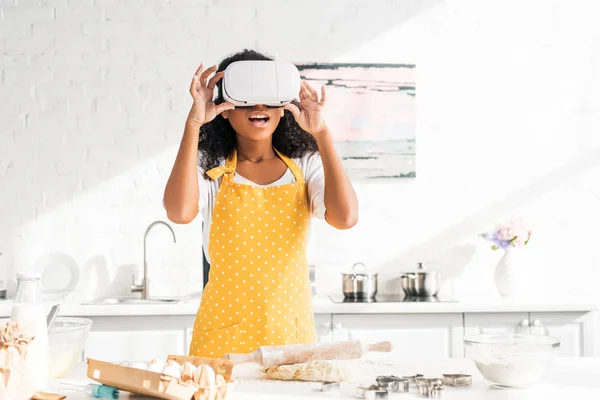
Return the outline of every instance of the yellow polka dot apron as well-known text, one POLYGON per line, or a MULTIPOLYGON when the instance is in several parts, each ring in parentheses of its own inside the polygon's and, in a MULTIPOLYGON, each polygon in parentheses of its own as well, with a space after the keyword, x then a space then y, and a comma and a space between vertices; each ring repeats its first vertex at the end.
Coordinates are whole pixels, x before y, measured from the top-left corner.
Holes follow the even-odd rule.
POLYGON ((306 185, 301 170, 295 162, 276 151, 295 177, 295 183, 269 187, 259 187, 235 183, 234 178, 237 160, 236 150, 227 158, 225 165, 208 171, 209 177, 215 180, 223 176, 215 201, 208 249, 211 261, 209 277, 196 318, 189 355, 218 358, 227 353, 248 353, 263 345, 302 344, 314 343, 316 339, 312 308, 312 300, 305 246, 307 241, 310 215, 306 185))

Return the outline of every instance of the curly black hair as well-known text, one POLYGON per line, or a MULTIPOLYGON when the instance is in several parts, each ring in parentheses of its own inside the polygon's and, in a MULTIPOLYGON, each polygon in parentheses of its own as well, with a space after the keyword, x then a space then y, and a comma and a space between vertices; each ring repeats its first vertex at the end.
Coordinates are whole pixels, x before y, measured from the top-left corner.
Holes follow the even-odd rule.
MULTIPOLYGON (((236 132, 228 121, 219 114, 215 119, 201 127, 198 148, 201 154, 200 166, 206 171, 218 166, 233 150, 236 145, 236 132)), ((292 158, 299 158, 307 154, 318 151, 317 144, 313 136, 301 128, 295 120, 290 111, 286 110, 273 134, 272 141, 274 147, 285 156, 292 158)), ((273 60, 271 58, 253 50, 245 49, 242 51, 234 54, 222 60, 218 67, 218 71, 224 71, 232 62, 254 60, 273 60)), ((220 94, 215 100, 216 105, 225 101, 220 94)), ((221 82, 217 82, 218 89, 221 94, 221 82)), ((299 106, 298 102, 293 102, 299 106)))

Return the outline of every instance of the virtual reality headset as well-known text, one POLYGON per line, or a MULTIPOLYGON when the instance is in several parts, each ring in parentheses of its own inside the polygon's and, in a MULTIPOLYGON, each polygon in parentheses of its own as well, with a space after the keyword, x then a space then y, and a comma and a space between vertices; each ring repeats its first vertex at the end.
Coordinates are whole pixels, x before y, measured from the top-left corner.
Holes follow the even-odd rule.
POLYGON ((278 61, 253 61, 240 61, 231 63, 225 70, 220 87, 220 94, 222 98, 238 107, 251 107, 257 105, 265 105, 271 107, 282 107, 298 97, 300 89, 300 73, 293 63, 278 61))

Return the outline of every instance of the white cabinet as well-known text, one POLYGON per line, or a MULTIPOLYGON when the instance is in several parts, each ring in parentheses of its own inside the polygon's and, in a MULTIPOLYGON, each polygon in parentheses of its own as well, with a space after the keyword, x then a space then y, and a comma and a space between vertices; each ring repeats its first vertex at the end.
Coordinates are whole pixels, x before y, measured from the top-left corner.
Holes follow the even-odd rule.
POLYGON ((465 335, 470 335, 480 333, 508 333, 515 332, 519 325, 523 325, 527 326, 529 323, 529 313, 525 312, 521 313, 486 313, 464 314, 464 321, 465 335))
MULTIPOLYGON (((371 343, 381 341, 391 341, 394 346, 393 355, 404 358, 464 358, 463 336, 478 333, 502 333, 515 331, 519 325, 524 326, 533 325, 537 321, 561 342, 560 356, 576 357, 600 355, 600 349, 594 347, 594 313, 576 312, 544 313, 517 312, 513 313, 468 313, 408 314, 315 314, 315 324, 318 340, 332 342, 334 338, 331 331, 321 338, 324 323, 331 328, 338 324, 350 332, 350 339, 371 343)), ((113 362, 141 360, 145 361, 155 358, 164 358, 169 354, 188 354, 195 316, 113 316, 109 317, 91 317, 93 323, 83 356, 113 362)), ((389 358, 389 354, 369 354, 373 358, 389 358)))
MULTIPOLYGON (((84 356, 110 362, 133 361, 146 361, 156 358, 164 359, 169 354, 188 354, 193 332, 194 316, 128 316, 126 317, 90 317, 93 321, 91 332, 87 341, 84 356)), ((318 332, 323 323, 327 322, 331 323, 331 314, 316 314, 315 323, 318 332)))
POLYGON ((558 356, 573 357, 593 356, 592 339, 594 334, 592 326, 593 322, 591 313, 530 313, 530 319, 532 324, 537 321, 548 330, 548 334, 557 338, 561 341, 561 345, 558 356))
POLYGON ((128 316, 126 317, 93 317, 92 329, 87 340, 84 355, 88 357, 112 362, 129 361, 145 361, 155 358, 165 359, 168 354, 187 354, 186 328, 192 326, 194 318, 185 316, 128 316))
MULTIPOLYGON (((463 347, 462 340, 464 335, 462 314, 334 314, 332 320, 333 324, 341 323, 342 327, 350 331, 351 339, 372 343, 382 341, 391 341, 394 347, 392 356, 404 359, 417 359, 430 358, 435 359, 455 357, 463 357, 463 347)), ((371 353, 366 357, 373 358, 384 358, 389 359, 390 355, 383 353, 371 353)))

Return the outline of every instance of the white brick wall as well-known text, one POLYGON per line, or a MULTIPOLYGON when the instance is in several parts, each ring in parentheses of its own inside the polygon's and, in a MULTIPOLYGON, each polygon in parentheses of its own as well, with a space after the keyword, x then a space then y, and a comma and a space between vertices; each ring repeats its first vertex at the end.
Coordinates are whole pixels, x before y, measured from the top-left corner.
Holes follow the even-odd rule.
MULTIPOLYGON (((0 248, 1 262, 13 272, 30 268, 44 255, 61 252, 73 258, 82 271, 79 291, 91 290, 94 295, 127 292, 133 265, 141 266, 143 230, 152 220, 166 218, 160 202, 190 103, 187 91, 190 77, 200 62, 215 63, 228 54, 248 46, 291 61, 415 62, 418 66, 418 179, 382 185, 357 184, 361 212, 359 225, 349 232, 336 232, 319 222, 314 225, 310 258, 316 265, 320 291, 338 291, 338 272, 360 259, 381 272, 381 279, 392 278, 418 260, 427 260, 456 279, 447 291, 493 293, 491 273, 497 256, 475 238, 478 232, 504 216, 520 212, 531 218, 537 230, 529 252, 536 264, 536 280, 555 290, 567 270, 579 277, 565 290, 577 292, 594 290, 600 277, 598 252, 600 209, 600 33, 596 20, 600 8, 594 0, 463 1, 419 0, 244 1, 240 0, 3 0, 0 9, 0 248)), ((173 247, 167 231, 158 227, 151 237, 149 257, 157 290, 164 294, 192 292, 201 287, 200 223, 175 227, 179 243, 173 247)))

